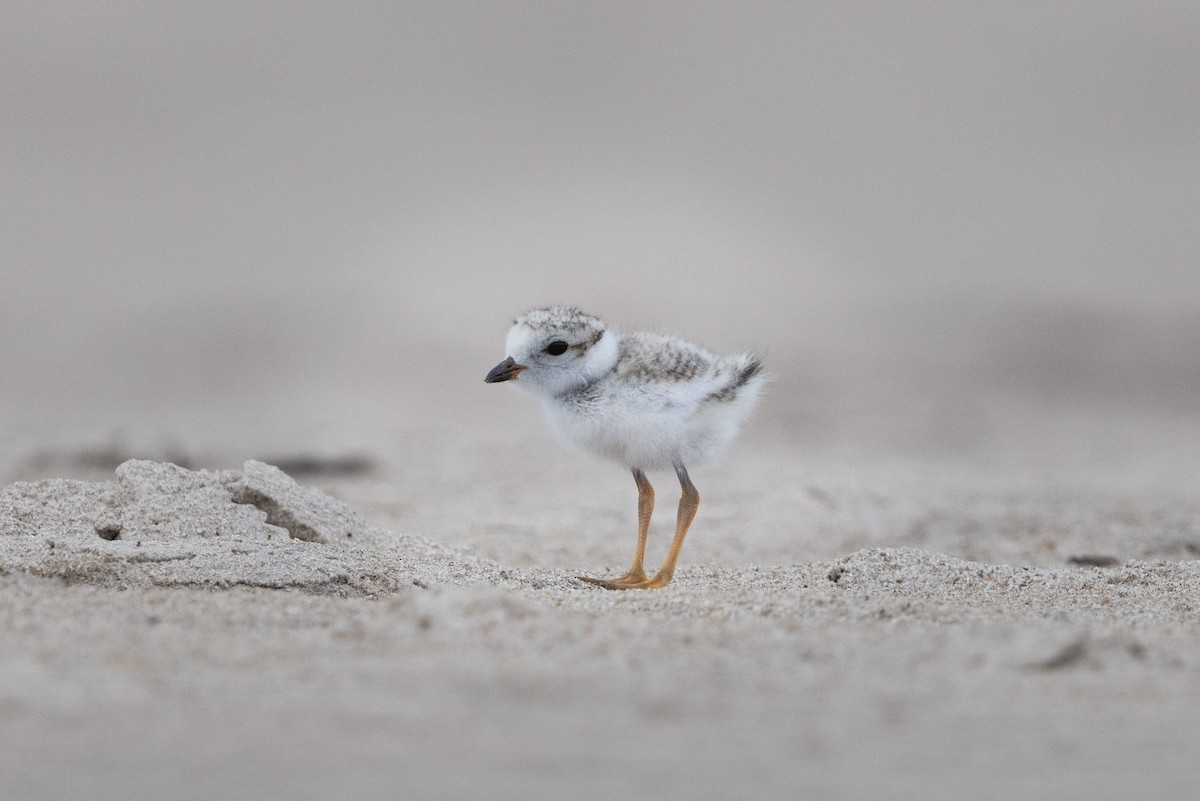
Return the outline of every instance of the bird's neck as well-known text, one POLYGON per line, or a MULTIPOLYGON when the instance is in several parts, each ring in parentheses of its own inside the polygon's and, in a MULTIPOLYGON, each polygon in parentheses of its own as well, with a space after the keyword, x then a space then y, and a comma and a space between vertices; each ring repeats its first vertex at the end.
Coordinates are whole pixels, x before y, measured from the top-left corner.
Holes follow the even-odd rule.
POLYGON ((589 348, 576 382, 555 394, 561 398, 586 389, 610 374, 616 369, 619 358, 619 334, 606 330, 597 341, 589 348))

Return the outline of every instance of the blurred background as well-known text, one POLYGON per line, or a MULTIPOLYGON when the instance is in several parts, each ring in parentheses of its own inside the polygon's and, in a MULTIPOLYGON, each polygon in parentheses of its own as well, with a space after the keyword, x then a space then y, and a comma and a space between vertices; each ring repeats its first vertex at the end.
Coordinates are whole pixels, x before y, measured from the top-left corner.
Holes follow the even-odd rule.
POLYGON ((1025 456, 1064 449, 1072 459, 1200 449, 1200 4, 1180 2, 1001 3, 357 2, 7 2, 0 14, 0 442, 10 449, 119 441, 122 448, 372 452, 410 431, 540 427, 528 398, 484 383, 512 316, 536 304, 573 302, 619 325, 677 332, 718 350, 762 349, 777 378, 748 437, 780 448, 1025 456))

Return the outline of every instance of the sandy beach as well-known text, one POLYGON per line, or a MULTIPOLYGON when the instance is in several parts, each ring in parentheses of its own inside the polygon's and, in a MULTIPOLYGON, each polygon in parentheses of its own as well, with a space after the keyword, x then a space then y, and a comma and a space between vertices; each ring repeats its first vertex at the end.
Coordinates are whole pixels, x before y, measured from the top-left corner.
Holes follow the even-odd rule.
MULTIPOLYGON (((0 16, 0 766, 0 801, 400 799, 1196 799, 1200 788, 1200 174, 1200 4, 683 3, 412 2, 173 4, 11 3, 0 16), (718 353, 758 353, 771 377, 759 408, 723 459, 687 467, 702 499, 672 584, 658 591, 609 592, 576 578, 623 573, 635 549, 637 492, 627 468, 579 455, 553 440, 530 397, 482 378, 506 356, 504 334, 517 314, 547 304, 575 304, 615 328, 676 334, 718 353)), ((658 497, 646 564, 666 553, 679 488, 673 475, 651 475, 658 497)))
MULTIPOLYGON (((924 459, 874 459, 826 453, 803 459, 753 434, 723 463, 698 472, 710 489, 675 582, 662 591, 607 592, 575 580, 580 573, 617 573, 634 542, 633 486, 619 470, 567 452, 543 434, 530 414, 518 465, 503 439, 487 450, 475 432, 453 443, 436 434, 409 434, 404 451, 442 454, 419 469, 410 460, 374 453, 369 466, 329 460, 333 475, 311 474, 331 495, 311 489, 278 496, 278 509, 335 509, 345 533, 299 540, 262 521, 257 508, 217 497, 242 469, 215 473, 144 461, 121 466, 119 479, 93 463, 89 480, 9 485, 2 496, 0 660, 5 724, 1 771, 5 798, 104 798, 531 797, 656 794, 667 797, 984 798, 1188 798, 1200 735, 1192 710, 1199 694, 1200 502, 1182 487, 1162 491, 1096 474, 1055 482, 924 459), (121 527, 113 540, 99 536, 93 517, 121 527)), ((669 522, 656 521, 650 558, 665 550, 669 522)))

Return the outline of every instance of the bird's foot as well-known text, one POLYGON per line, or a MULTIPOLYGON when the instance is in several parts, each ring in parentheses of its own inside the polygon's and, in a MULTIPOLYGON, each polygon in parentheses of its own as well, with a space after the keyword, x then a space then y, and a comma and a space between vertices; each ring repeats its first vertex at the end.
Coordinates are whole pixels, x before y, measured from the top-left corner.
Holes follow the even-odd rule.
POLYGON ((601 579, 583 576, 577 577, 582 581, 609 589, 628 589, 647 580, 646 575, 640 565, 636 565, 625 574, 614 579, 601 579))
POLYGON ((610 580, 601 579, 583 576, 577 577, 582 581, 611 590, 642 589, 655 589, 665 587, 671 580, 671 575, 664 575, 661 571, 653 577, 647 578, 643 571, 631 571, 623 576, 610 580))

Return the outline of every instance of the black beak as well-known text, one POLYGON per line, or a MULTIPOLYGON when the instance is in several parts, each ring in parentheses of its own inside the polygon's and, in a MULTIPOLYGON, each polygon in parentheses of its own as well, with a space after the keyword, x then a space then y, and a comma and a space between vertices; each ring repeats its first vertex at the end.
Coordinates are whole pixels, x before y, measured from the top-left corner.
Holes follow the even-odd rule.
POLYGON ((485 383, 493 383, 506 381, 516 379, 519 374, 528 368, 524 365, 517 364, 512 357, 508 357, 489 372, 485 378, 485 383))

